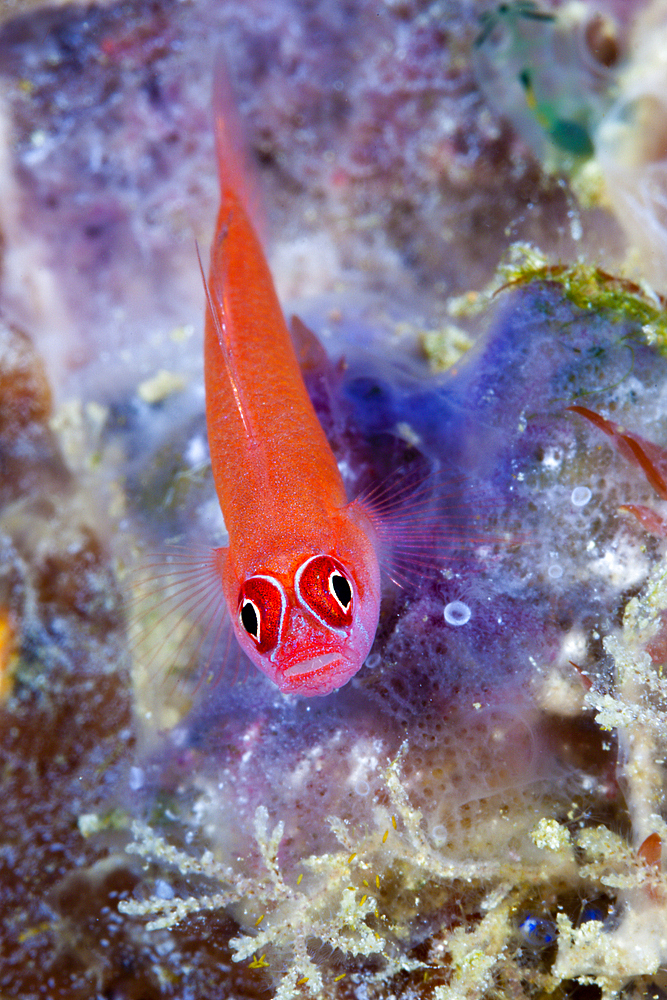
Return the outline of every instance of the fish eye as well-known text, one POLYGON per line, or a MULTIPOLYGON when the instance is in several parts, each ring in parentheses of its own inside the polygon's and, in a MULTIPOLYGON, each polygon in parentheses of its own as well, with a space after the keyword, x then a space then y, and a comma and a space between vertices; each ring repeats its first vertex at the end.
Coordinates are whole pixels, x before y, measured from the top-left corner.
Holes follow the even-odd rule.
POLYGON ((252 640, 260 653, 270 653, 279 643, 286 603, 286 599, 282 586, 275 580, 269 576, 257 575, 246 580, 239 592, 238 605, 238 616, 241 627, 252 640))
POLYGON ((247 633, 258 642, 260 641, 260 613, 258 607, 253 601, 246 597, 243 601, 241 608, 240 615, 241 621, 247 633))
POLYGON ((351 606, 352 598, 352 588, 347 578, 337 570, 334 570, 330 573, 328 582, 329 590, 338 603, 342 611, 346 613, 351 606))
POLYGON ((295 590, 301 603, 325 625, 334 629, 342 628, 352 623, 353 609, 353 587, 351 581, 342 565, 331 556, 322 554, 311 557, 300 566, 295 576, 295 590))

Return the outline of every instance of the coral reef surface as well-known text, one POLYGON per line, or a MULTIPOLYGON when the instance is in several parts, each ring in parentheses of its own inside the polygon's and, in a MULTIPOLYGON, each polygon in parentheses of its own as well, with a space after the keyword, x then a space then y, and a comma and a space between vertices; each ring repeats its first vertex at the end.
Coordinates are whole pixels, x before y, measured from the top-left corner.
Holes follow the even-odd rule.
POLYGON ((115 0, 85 5, 5 5, 0 24, 0 700, 0 993, 15 998, 358 997, 480 998, 657 996, 667 987, 667 889, 663 872, 665 748, 666 333, 662 239, 664 4, 478 4, 452 0, 337 3, 332 0, 115 0), (231 683, 236 662, 190 675, 198 640, 158 610, 147 620, 136 564, 174 539, 192 548, 219 543, 224 531, 213 495, 202 412, 201 337, 203 298, 194 242, 210 240, 217 198, 209 104, 211 66, 223 44, 271 217, 271 256, 279 291, 320 340, 303 359, 304 376, 351 493, 381 481, 391 490, 414 475, 428 485, 425 509, 441 523, 433 553, 419 553, 402 589, 387 581, 376 644, 355 680, 331 697, 303 700, 282 696, 256 671, 231 683), (137 655, 136 630, 170 640, 168 679, 137 655))

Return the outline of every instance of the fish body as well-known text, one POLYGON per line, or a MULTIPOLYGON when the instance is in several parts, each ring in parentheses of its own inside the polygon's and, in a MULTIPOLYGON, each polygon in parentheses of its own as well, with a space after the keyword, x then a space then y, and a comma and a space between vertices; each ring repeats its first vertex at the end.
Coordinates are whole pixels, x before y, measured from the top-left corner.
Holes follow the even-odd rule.
POLYGON ((380 605, 380 573, 377 553, 378 529, 370 506, 359 500, 349 504, 338 466, 310 401, 252 214, 252 194, 234 122, 233 105, 226 81, 220 75, 216 85, 216 140, 221 200, 212 247, 207 293, 204 360, 208 438, 216 490, 229 536, 229 547, 215 551, 215 563, 238 642, 252 661, 284 691, 305 695, 326 694, 347 682, 362 665, 375 637, 380 605))

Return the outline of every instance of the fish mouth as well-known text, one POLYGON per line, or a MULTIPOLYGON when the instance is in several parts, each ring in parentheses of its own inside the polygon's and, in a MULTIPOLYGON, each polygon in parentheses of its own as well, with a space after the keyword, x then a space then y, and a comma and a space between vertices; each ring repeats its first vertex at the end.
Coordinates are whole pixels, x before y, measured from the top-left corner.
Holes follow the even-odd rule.
POLYGON ((328 653, 318 655, 310 659, 300 661, 295 663, 284 671, 283 678, 295 678, 307 674, 322 670, 340 658, 340 653, 328 653))
POLYGON ((351 674, 350 665, 346 657, 339 652, 331 652, 317 655, 313 657, 292 663, 281 675, 279 683, 280 690, 286 693, 302 694, 307 696, 328 694, 344 684, 351 674))

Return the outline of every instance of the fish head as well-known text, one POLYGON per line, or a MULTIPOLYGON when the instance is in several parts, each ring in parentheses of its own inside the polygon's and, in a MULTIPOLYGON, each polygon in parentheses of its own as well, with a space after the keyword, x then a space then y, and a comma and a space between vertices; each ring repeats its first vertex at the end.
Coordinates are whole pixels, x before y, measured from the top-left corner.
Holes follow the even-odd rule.
POLYGON ((349 545, 318 552, 302 552, 288 572, 264 570, 249 576, 240 583, 234 597, 228 596, 234 627, 239 643, 252 662, 274 682, 282 692, 308 696, 328 694, 344 685, 362 666, 373 643, 378 622, 380 603, 380 572, 372 544, 361 544, 361 551, 351 552, 349 545))

